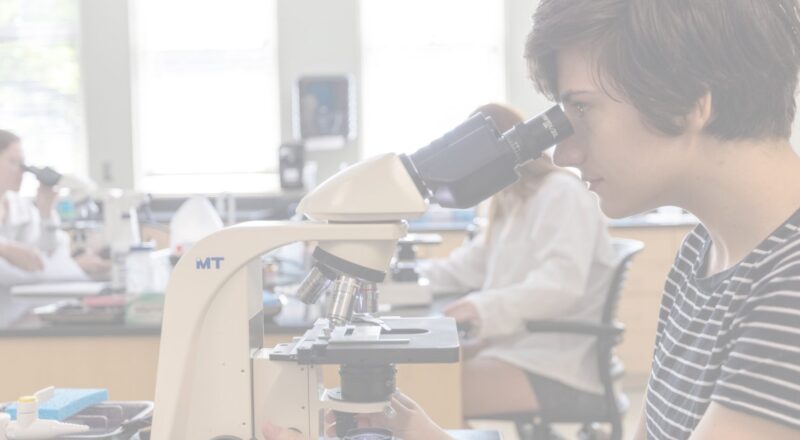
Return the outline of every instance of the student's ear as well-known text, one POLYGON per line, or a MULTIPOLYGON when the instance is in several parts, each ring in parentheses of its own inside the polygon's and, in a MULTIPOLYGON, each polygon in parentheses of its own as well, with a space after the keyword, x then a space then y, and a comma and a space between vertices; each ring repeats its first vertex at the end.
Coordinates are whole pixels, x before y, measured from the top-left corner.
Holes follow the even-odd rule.
POLYGON ((685 122, 687 131, 691 131, 698 132, 703 130, 710 120, 712 116, 712 97, 710 91, 708 91, 698 99, 691 111, 686 116, 685 122))

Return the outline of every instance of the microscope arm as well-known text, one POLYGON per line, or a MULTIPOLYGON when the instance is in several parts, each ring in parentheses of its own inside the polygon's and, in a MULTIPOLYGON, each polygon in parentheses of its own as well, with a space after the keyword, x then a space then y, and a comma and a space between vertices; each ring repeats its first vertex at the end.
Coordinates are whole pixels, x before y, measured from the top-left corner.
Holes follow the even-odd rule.
POLYGON ((250 439, 253 418, 251 372, 251 352, 261 346, 260 339, 256 347, 252 346, 252 337, 263 338, 263 334, 248 336, 248 322, 262 317, 260 266, 251 268, 259 256, 281 246, 297 241, 316 241, 327 243, 348 254, 348 258, 361 265, 384 271, 393 255, 397 240, 406 234, 406 226, 401 222, 370 224, 332 224, 313 222, 250 222, 222 230, 198 242, 178 263, 171 277, 166 293, 156 390, 156 412, 153 428, 153 439, 160 440, 198 438, 212 438, 216 435, 235 435, 250 439))

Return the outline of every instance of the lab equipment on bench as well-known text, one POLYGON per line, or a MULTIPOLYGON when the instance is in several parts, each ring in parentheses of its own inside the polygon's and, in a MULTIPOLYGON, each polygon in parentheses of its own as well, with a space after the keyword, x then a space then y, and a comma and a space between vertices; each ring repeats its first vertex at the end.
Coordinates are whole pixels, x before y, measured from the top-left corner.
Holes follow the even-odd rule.
POLYGON ((90 200, 100 202, 102 206, 103 234, 104 244, 108 246, 112 265, 111 274, 111 289, 119 291, 125 288, 125 259, 131 247, 141 245, 141 239, 137 208, 148 200, 148 195, 139 192, 114 188, 104 189, 97 188, 95 183, 87 179, 67 174, 62 174, 49 167, 37 167, 25 165, 24 170, 33 174, 42 185, 51 186, 58 185, 69 190, 69 197, 75 200, 90 200))
POLYGON ((157 440, 190 439, 263 439, 259 428, 267 420, 294 430, 311 439, 323 437, 321 418, 326 409, 335 411, 339 437, 355 414, 388 410, 397 363, 452 362, 458 361, 458 339, 454 320, 450 318, 379 318, 373 315, 378 297, 377 285, 383 280, 398 241, 407 233, 405 221, 422 215, 429 199, 448 207, 465 207, 479 202, 516 180, 515 167, 539 156, 542 151, 572 133, 569 123, 558 106, 549 111, 501 135, 488 117, 477 115, 433 143, 411 155, 384 154, 354 165, 330 178, 301 200, 297 210, 312 220, 305 222, 250 222, 229 227, 200 240, 181 258, 173 272, 167 290, 161 336, 152 439, 157 440), (263 347, 262 267, 258 256, 295 241, 315 241, 314 266, 298 289, 297 296, 306 303, 314 303, 328 291, 327 314, 301 337, 270 349, 263 347), (324 390, 321 381, 321 364, 340 364, 341 390, 324 390))
POLYGON ((69 191, 68 197, 74 200, 91 199, 101 202, 103 209, 103 220, 105 237, 114 254, 115 251, 127 252, 130 246, 140 244, 141 240, 139 230, 137 208, 148 200, 147 195, 138 192, 113 188, 101 189, 91 180, 70 174, 62 174, 50 167, 38 167, 25 165, 24 170, 33 174, 42 185, 49 186, 59 186, 69 191))
POLYGON ((135 437, 140 430, 149 426, 153 407, 152 402, 141 402, 137 401, 123 402, 108 401, 108 392, 103 389, 69 389, 48 387, 30 396, 23 396, 15 403, 4 406, 0 405, 0 440, 45 440, 52 439, 75 440, 127 440, 135 437))
POLYGON ((428 280, 419 273, 416 248, 422 245, 436 245, 441 244, 442 240, 441 236, 437 234, 409 234, 400 240, 399 240, 396 253, 390 264, 389 276, 385 282, 379 285, 380 295, 380 303, 395 307, 408 306, 421 306, 430 305, 434 299, 428 280))
MULTIPOLYGON (((50 408, 43 409, 47 418, 40 418, 40 404, 46 404, 56 396, 55 387, 49 387, 36 392, 33 396, 21 396, 16 403, 0 414, 0 440, 50 439, 60 436, 85 432, 90 429, 87 425, 68 423, 59 421, 77 412, 74 408, 83 409, 85 402, 94 402, 98 397, 102 400, 107 399, 107 394, 97 393, 83 393, 77 398, 69 398, 73 396, 60 396, 56 405, 50 408)), ((64 394, 70 395, 68 390, 64 394)))

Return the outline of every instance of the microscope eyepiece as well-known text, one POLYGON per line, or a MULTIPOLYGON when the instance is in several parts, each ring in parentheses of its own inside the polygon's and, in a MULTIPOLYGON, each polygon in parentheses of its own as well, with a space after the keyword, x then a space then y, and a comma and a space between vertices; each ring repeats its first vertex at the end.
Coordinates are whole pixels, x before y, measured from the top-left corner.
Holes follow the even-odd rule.
POLYGON ((32 173, 42 185, 52 187, 59 183, 63 175, 50 167, 43 167, 43 168, 25 165, 23 165, 23 171, 32 173))
POLYGON ((531 119, 524 123, 518 124, 503 135, 503 139, 507 142, 514 152, 518 166, 540 157, 544 151, 573 134, 573 128, 560 107, 557 104, 538 116, 531 119))
POLYGON ((556 105, 539 115, 514 127, 506 133, 499 133, 490 117, 478 113, 439 139, 410 155, 401 157, 406 168, 423 196, 431 199, 443 207, 456 208, 466 208, 474 206, 517 180, 516 167, 537 158, 546 150, 571 135, 574 130, 560 107, 556 105))

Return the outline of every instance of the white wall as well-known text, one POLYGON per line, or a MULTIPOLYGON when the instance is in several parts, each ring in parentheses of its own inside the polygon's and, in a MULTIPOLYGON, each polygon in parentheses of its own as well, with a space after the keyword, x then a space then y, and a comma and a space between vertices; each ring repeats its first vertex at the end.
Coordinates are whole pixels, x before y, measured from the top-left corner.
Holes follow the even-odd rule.
POLYGON ((526 38, 532 26, 531 18, 538 4, 538 0, 506 0, 505 18, 506 22, 506 93, 508 103, 523 111, 526 116, 531 117, 547 109, 553 104, 536 91, 529 77, 526 61, 523 56, 526 38))
MULTIPOLYGON (((128 188, 133 187, 136 174, 133 134, 131 83, 130 69, 132 52, 129 45, 129 19, 128 0, 81 0, 81 44, 88 151, 88 167, 91 177, 104 185, 128 188)), ((281 140, 292 139, 291 113, 293 84, 297 77, 306 74, 351 74, 355 78, 357 95, 361 93, 359 22, 358 0, 277 0, 279 73, 281 124, 281 140)), ((531 117, 552 105, 536 92, 529 78, 523 54, 525 38, 531 26, 531 18, 538 0, 504 0, 506 25, 506 94, 508 102, 531 117)), ((308 159, 318 161, 320 178, 324 178, 336 172, 342 162, 352 163, 360 159, 361 126, 359 122, 356 139, 339 150, 310 152, 308 159)), ((794 123, 793 145, 800 153, 800 117, 794 123)), ((358 122, 363 118, 357 113, 358 122)))
MULTIPOLYGON (((133 135, 135 131, 132 111, 131 82, 136 80, 131 76, 130 21, 129 0, 81 0, 81 54, 87 123, 88 165, 91 177, 104 185, 131 188, 134 184, 136 172, 133 135)), ((277 0, 281 126, 281 139, 292 139, 291 114, 292 87, 296 78, 304 74, 352 74, 356 82, 356 94, 360 93, 360 57, 358 0, 277 0)), ((535 93, 528 79, 522 54, 524 39, 530 27, 530 18, 537 0, 505 0, 508 25, 506 38, 508 71, 506 81, 508 102, 532 116, 547 107, 547 103, 535 93)), ((360 156, 360 123, 356 139, 339 150, 311 152, 308 159, 318 161, 320 177, 324 178, 336 172, 342 162, 354 163, 360 156)))
MULTIPOLYGON (((350 74, 355 78, 356 102, 360 102, 361 66, 360 57, 358 0, 278 0, 278 42, 281 124, 281 139, 292 140, 292 95, 295 82, 299 76, 322 74, 350 74)), ((349 142, 339 150, 309 152, 306 159, 318 162, 320 176, 324 178, 335 173, 342 162, 352 163, 359 160, 361 125, 357 122, 357 133, 354 141, 349 142)), ((360 122, 360 108, 357 104, 356 119, 360 122)))
POLYGON ((132 137, 131 83, 128 0, 81 0, 80 5, 81 38, 80 49, 88 158, 88 169, 91 178, 100 184, 106 186, 129 188, 133 186, 135 173, 132 137))

